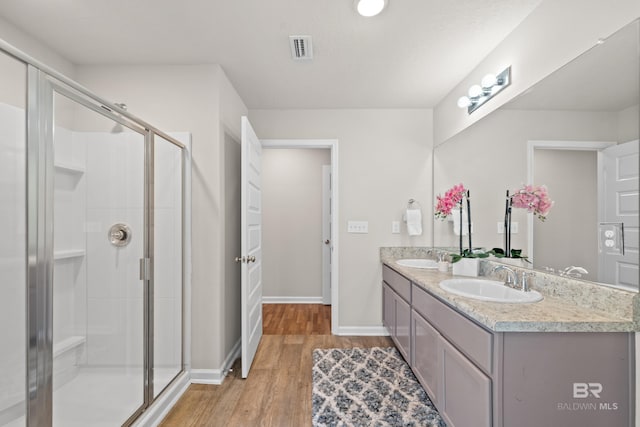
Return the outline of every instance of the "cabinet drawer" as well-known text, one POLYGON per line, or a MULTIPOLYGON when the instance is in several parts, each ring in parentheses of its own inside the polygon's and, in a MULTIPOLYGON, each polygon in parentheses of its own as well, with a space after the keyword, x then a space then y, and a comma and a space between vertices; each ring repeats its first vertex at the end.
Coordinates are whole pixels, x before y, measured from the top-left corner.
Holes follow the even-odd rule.
POLYGON ((430 295, 418 286, 413 285, 413 308, 425 318, 442 334, 488 374, 492 374, 492 334, 430 295))
POLYGON ((411 303, 411 283, 409 280, 393 270, 389 267, 383 264, 383 279, 394 291, 408 302, 411 303))

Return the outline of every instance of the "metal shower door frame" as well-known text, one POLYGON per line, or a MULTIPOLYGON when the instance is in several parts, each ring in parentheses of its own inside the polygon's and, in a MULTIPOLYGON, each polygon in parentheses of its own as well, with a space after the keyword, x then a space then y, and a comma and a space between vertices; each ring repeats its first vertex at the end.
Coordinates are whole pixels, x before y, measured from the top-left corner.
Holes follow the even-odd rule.
MULTIPOLYGON (((131 425, 154 400, 153 380, 154 306, 153 290, 154 224, 154 158, 155 134, 181 149, 182 189, 181 207, 183 232, 182 239, 182 282, 180 288, 183 296, 182 327, 184 332, 185 318, 185 245, 184 225, 185 221, 186 147, 177 140, 129 114, 117 106, 105 102, 82 87, 67 79, 33 64, 27 56, 22 57, 14 52, 7 53, 27 63, 27 256, 27 304, 26 426, 52 426, 53 404, 53 254, 54 152, 53 142, 54 126, 54 93, 58 93, 144 136, 144 202, 143 255, 140 265, 146 264, 150 273, 143 276, 141 267, 141 278, 144 282, 144 333, 143 354, 144 372, 143 403, 123 425, 131 425)), ((181 344, 181 370, 172 380, 176 379, 185 369, 184 333, 181 344)), ((4 50, 0 42, 0 50, 4 50)))

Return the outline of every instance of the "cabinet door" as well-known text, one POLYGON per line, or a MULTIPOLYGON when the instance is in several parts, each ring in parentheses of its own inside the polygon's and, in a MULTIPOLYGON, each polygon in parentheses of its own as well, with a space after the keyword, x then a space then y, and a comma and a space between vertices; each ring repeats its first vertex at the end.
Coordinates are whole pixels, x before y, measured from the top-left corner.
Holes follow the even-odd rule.
POLYGON ((389 334, 393 337, 395 334, 395 294, 387 284, 383 282, 383 324, 387 329, 389 334))
POLYGON ((441 338, 438 332, 421 316, 414 310, 412 313, 412 326, 413 330, 412 335, 412 352, 413 350, 412 368, 418 379, 429 395, 434 404, 438 405, 438 398, 439 354, 439 341, 441 338))
POLYGON ((439 398, 439 409, 446 422, 448 427, 491 427, 491 380, 465 357, 443 338, 440 338, 441 350, 440 354, 442 363, 441 367, 442 381, 439 398))
POLYGON ((396 296, 396 341, 399 350, 402 354, 407 362, 411 363, 410 354, 411 356, 410 346, 411 336, 410 338, 411 312, 411 308, 409 304, 403 300, 400 296, 396 296))

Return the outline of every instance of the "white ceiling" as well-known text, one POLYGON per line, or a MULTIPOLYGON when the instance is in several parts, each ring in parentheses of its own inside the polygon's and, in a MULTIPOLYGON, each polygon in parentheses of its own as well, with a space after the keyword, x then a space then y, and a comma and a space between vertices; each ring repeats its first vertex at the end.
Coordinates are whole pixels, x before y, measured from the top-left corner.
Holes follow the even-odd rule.
POLYGON ((51 47, 74 64, 191 64, 216 63, 221 65, 249 108, 429 108, 434 106, 543 0, 389 0, 389 7, 375 18, 359 17, 351 0, 1 0, 0 16, 51 47), (313 36, 314 58, 312 62, 295 62, 291 60, 288 42, 288 35, 309 35, 313 36))

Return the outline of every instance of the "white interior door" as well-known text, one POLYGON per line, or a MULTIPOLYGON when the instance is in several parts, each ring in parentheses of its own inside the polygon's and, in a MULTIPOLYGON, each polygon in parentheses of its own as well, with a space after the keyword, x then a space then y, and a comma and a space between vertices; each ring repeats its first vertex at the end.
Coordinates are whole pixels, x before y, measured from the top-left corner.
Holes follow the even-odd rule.
POLYGON ((639 140, 617 145, 603 150, 604 176, 604 216, 600 222, 599 230, 600 248, 600 280, 620 286, 637 290, 639 286, 639 222, 638 218, 639 208, 639 140))
POLYGON ((323 240, 322 245, 322 292, 323 304, 327 305, 331 305, 331 257, 332 253, 331 230, 331 165, 322 165, 322 237, 323 240))
POLYGON ((241 255, 237 260, 241 262, 241 348, 242 377, 246 379, 262 335, 262 273, 261 268, 262 262, 261 251, 262 247, 261 170, 261 158, 262 146, 247 118, 243 116, 241 120, 241 244, 241 255))

